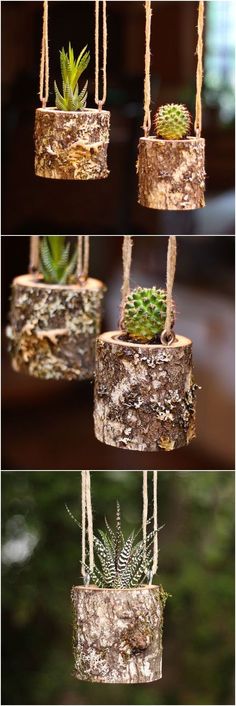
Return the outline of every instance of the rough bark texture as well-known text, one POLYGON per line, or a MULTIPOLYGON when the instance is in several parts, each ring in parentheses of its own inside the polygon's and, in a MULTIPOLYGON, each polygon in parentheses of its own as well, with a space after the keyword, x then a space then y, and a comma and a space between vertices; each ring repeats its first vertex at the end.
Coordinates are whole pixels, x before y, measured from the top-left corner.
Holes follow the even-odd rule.
POLYGON ((109 173, 107 166, 107 151, 109 139, 110 114, 108 111, 87 109, 80 111, 62 111, 51 108, 43 109, 36 109, 35 128, 35 172, 37 176, 56 179, 71 179, 82 180, 106 178, 109 173))
POLYGON ((20 372, 47 379, 91 379, 94 373, 95 355, 95 337, 100 333, 102 312, 102 301, 105 288, 100 281, 89 278, 84 286, 72 285, 68 286, 52 285, 45 284, 33 279, 30 275, 18 277, 13 281, 10 317, 10 325, 7 330, 13 369, 20 372))
POLYGON ((74 644, 75 676, 79 679, 93 682, 132 683, 150 682, 162 678, 162 643, 163 609, 162 589, 157 586, 147 586, 134 589, 102 589, 91 587, 74 586, 72 590, 72 600, 74 615, 74 644))
POLYGON ((104 333, 97 339, 96 350, 95 389, 95 406, 94 411, 95 433, 98 440, 110 445, 132 450, 155 451, 162 449, 169 451, 187 444, 195 437, 195 422, 196 410, 195 391, 196 387, 193 382, 192 363, 192 345, 190 340, 179 336, 171 346, 132 343, 120 340, 121 332, 104 333))
POLYGON ((204 192, 205 188, 205 140, 201 138, 187 138, 183 140, 164 140, 152 137, 141 138, 139 142, 139 153, 137 169, 139 176, 139 203, 145 207, 163 210, 188 210, 200 208, 205 206, 204 192))

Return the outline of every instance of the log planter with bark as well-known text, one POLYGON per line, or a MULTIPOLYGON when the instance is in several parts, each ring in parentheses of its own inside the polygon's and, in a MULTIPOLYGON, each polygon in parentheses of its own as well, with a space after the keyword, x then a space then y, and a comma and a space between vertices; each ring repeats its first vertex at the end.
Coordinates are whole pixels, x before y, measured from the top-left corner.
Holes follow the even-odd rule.
POLYGON ((124 589, 98 588, 94 586, 74 586, 71 593, 74 617, 74 652, 75 670, 74 674, 77 679, 92 682, 115 683, 138 683, 155 681, 162 677, 162 635, 165 595, 161 586, 143 586, 136 588, 124 589))
POLYGON ((189 210, 205 207, 204 195, 205 187, 205 142, 204 138, 190 137, 181 140, 159 139, 154 136, 148 136, 139 139, 139 153, 137 167, 139 178, 139 193, 138 200, 141 205, 150 208, 164 210, 189 210))
POLYGON ((107 177, 109 173, 107 166, 107 151, 109 140, 110 114, 107 110, 87 109, 76 111, 65 111, 54 108, 38 108, 36 112, 35 125, 35 172, 37 176, 54 179, 81 180, 102 179, 107 177))
POLYGON ((102 303, 105 287, 99 280, 88 278, 84 284, 62 285, 45 284, 39 276, 36 280, 32 275, 24 275, 15 278, 12 284, 12 292, 10 316, 10 325, 7 329, 12 366, 15 371, 29 374, 39 378, 50 379, 82 380, 92 378, 94 373, 95 355, 95 340, 101 329, 102 303))
POLYGON ((196 386, 193 381, 192 360, 192 342, 188 339, 176 334, 175 340, 171 345, 134 343, 127 339, 121 330, 102 334, 97 340, 96 351, 94 420, 96 438, 103 443, 120 448, 143 451, 156 451, 160 449, 170 451, 188 444, 196 435, 195 423, 196 411, 196 386))

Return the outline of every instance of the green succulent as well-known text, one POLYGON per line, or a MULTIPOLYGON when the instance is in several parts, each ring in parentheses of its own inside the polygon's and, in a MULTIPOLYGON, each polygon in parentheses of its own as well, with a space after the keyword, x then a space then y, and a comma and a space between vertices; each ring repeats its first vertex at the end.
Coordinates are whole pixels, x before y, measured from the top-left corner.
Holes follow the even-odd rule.
POLYGON ((90 60, 90 53, 87 49, 87 45, 83 48, 77 60, 75 60, 73 50, 70 43, 69 44, 68 54, 65 52, 64 47, 60 52, 60 65, 61 69, 63 96, 59 91, 55 81, 54 84, 56 106, 59 110, 70 111, 76 111, 84 109, 86 107, 88 82, 87 81, 79 94, 78 80, 87 67, 90 60))
POLYGON ((42 240, 40 248, 40 271, 42 274, 45 282, 52 284, 66 284, 70 283, 72 277, 75 272, 77 260, 77 248, 71 256, 70 249, 70 242, 66 243, 66 239, 65 236, 45 236, 42 240))
POLYGON ((166 104, 158 109, 154 120, 156 135, 166 139, 177 140, 182 138, 189 134, 191 123, 191 118, 186 106, 179 104, 166 104))
MULTIPOLYGON (((155 287, 149 288, 144 288, 138 287, 131 292, 127 297, 124 308, 122 323, 122 328, 132 339, 146 342, 156 338, 163 332, 166 318, 166 291, 155 287)), ((172 326, 174 323, 174 309, 172 312, 172 326)))
MULTIPOLYGON (((105 518, 106 531, 99 530, 99 538, 94 535, 93 539, 95 555, 99 561, 99 566, 95 565, 91 576, 87 565, 84 566, 86 574, 85 583, 92 583, 101 588, 130 588, 140 586, 145 580, 152 583, 152 548, 155 532, 153 531, 147 534, 145 557, 144 556, 144 544, 143 539, 137 542, 137 537, 140 531, 131 533, 125 540, 121 527, 120 507, 117 501, 116 520, 116 525, 113 531, 105 518)), ((80 526, 78 522, 67 507, 70 517, 80 526)), ((148 522, 152 522, 152 517, 148 522)))

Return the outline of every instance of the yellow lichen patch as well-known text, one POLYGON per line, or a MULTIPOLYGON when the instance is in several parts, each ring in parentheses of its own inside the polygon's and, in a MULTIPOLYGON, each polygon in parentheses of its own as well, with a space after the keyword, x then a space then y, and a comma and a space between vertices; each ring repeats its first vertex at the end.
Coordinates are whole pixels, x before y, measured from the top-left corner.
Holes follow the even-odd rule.
POLYGON ((159 447, 164 449, 166 451, 172 451, 174 448, 174 441, 167 438, 162 437, 159 442, 158 445, 159 447))
POLYGON ((192 439, 196 438, 196 435, 195 423, 193 420, 188 429, 186 439, 188 445, 192 439))

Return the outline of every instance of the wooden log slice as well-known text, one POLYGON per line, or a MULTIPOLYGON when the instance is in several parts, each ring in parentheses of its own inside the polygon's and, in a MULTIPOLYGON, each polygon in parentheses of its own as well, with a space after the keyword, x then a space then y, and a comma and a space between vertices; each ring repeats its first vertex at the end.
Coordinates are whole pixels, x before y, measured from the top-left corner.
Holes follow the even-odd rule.
POLYGON ((150 208, 165 210, 188 210, 200 208, 205 206, 204 192, 205 188, 205 139, 192 137, 181 140, 170 140, 158 139, 152 136, 139 139, 139 154, 137 166, 139 177, 139 191, 138 200, 141 205, 150 208))
POLYGON ((71 593, 74 616, 74 646, 75 676, 80 680, 109 683, 132 683, 151 682, 162 678, 162 643, 163 609, 162 589, 158 586, 143 586, 132 589, 103 589, 94 587, 74 586, 71 593))
POLYGON ((110 112, 103 110, 86 109, 79 111, 61 111, 54 108, 40 108, 36 110, 35 125, 35 172, 37 176, 55 179, 69 179, 78 180, 101 179, 106 178, 109 173, 107 166, 107 151, 109 140, 110 112))
POLYGON ((35 280, 31 275, 24 275, 14 279, 12 286, 12 293, 10 315, 10 325, 7 329, 12 365, 14 370, 40 378, 51 379, 89 379, 93 377, 95 360, 95 338, 101 331, 102 302, 105 288, 101 281, 89 278, 83 286, 75 285, 51 285, 43 283, 40 279, 35 280))
POLYGON ((195 425, 196 407, 195 392, 197 386, 193 383, 192 360, 192 344, 190 340, 178 335, 171 346, 140 344, 121 340, 122 331, 104 333, 97 339, 96 350, 94 419, 96 439, 109 445, 131 450, 148 451, 156 451, 162 449, 169 451, 188 444, 196 435, 195 425))

